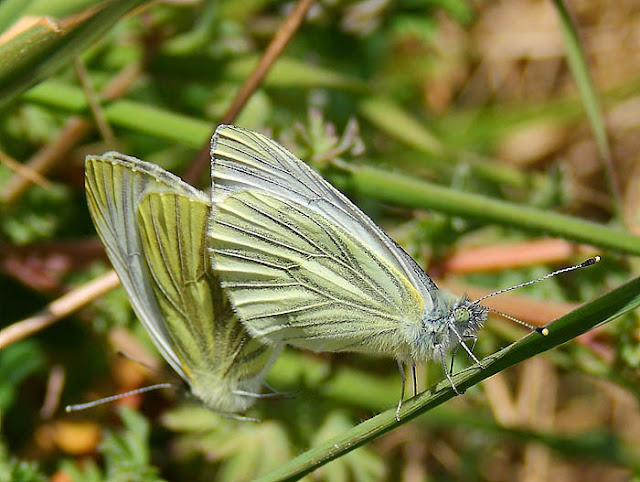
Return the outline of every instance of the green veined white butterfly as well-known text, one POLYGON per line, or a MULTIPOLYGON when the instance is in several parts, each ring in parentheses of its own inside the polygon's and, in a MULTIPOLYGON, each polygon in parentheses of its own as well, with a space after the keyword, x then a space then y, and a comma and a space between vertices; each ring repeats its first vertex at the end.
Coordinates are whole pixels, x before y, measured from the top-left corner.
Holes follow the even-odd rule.
POLYGON ((444 356, 452 349, 461 345, 477 363, 476 358, 464 342, 473 339, 487 318, 487 308, 474 301, 440 290, 415 261, 344 195, 281 145, 262 134, 236 127, 222 125, 216 131, 212 140, 212 209, 207 241, 211 262, 240 319, 254 336, 276 343, 284 343, 316 351, 354 351, 394 357, 398 361, 404 378, 403 364, 411 365, 431 359, 441 359, 447 377, 455 390, 444 356))
POLYGON ((216 278, 209 270, 204 244, 210 208, 209 196, 155 165, 113 151, 102 156, 87 156, 85 179, 88 203, 93 222, 136 313, 164 358, 188 385, 192 394, 213 411, 233 413, 245 410, 255 399, 267 367, 275 356, 276 348, 251 338, 234 313, 216 278))

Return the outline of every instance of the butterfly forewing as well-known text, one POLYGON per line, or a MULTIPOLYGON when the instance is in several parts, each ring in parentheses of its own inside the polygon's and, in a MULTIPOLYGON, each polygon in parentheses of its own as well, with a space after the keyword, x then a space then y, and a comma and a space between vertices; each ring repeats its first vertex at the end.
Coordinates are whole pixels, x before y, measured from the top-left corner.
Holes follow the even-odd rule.
POLYGON ((230 194, 242 189, 261 191, 280 198, 294 201, 319 214, 353 235, 362 244, 368 246, 389 264, 393 266, 414 285, 422 298, 427 310, 432 306, 432 294, 438 290, 432 281, 407 253, 406 253, 352 202, 313 170, 276 142, 262 134, 233 126, 222 125, 217 129, 212 141, 212 172, 213 188, 212 193, 214 207, 230 194))
POLYGON ((209 249, 224 288, 228 293, 240 318, 254 334, 316 351, 337 351, 348 350, 386 352, 390 344, 403 345, 398 336, 389 336, 405 323, 419 323, 424 307, 421 298, 407 278, 378 254, 334 222, 292 200, 284 200, 258 191, 240 190, 226 197, 218 206, 209 234, 209 249))
POLYGON ((85 184, 89 209, 95 226, 115 270, 128 294, 134 310, 163 356, 184 379, 185 373, 169 341, 169 337, 153 292, 146 263, 142 255, 142 248, 136 220, 135 208, 145 194, 152 191, 157 192, 177 191, 198 199, 206 205, 209 201, 205 195, 183 182, 178 178, 154 165, 112 151, 102 156, 88 157, 85 166, 85 184))

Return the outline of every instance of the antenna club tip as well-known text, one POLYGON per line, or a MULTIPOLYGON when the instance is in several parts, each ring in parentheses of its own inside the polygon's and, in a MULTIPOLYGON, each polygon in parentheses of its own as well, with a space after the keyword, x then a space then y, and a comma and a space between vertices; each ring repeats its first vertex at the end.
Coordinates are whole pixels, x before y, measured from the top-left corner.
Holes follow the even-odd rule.
POLYGON ((599 262, 600 262, 601 258, 600 256, 595 256, 593 257, 588 259, 584 262, 581 265, 585 267, 593 265, 599 262))
POLYGON ((69 413, 73 411, 73 407, 69 405, 65 406, 65 409, 64 409, 66 413, 69 413))
POLYGON ((548 328, 544 327, 539 327, 541 328, 537 328, 536 331, 537 332, 544 336, 548 336, 549 335, 549 331, 548 328))

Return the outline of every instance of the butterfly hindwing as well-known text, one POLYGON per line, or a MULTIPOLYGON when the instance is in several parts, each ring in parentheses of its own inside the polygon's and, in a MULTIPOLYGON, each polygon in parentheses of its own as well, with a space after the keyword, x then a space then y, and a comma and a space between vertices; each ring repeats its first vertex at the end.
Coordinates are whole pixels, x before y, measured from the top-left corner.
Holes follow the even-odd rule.
MULTIPOLYGON (((138 221, 144 254, 153 280, 152 286, 174 347, 183 363, 194 391, 202 397, 203 392, 216 390, 215 384, 238 385, 233 389, 245 391, 256 391, 274 348, 249 337, 246 329, 238 320, 228 300, 221 290, 219 280, 208 270, 204 245, 204 239, 209 210, 207 205, 183 195, 171 193, 149 193, 142 200, 138 208, 138 221)), ((216 398, 222 398, 218 392, 216 398)))
MULTIPOLYGON (((206 366, 206 362, 200 355, 207 352, 205 348, 214 346, 214 333, 215 317, 211 289, 204 267, 201 248, 202 227, 208 213, 208 206, 201 203, 193 203, 186 197, 170 193, 149 193, 141 201, 137 210, 138 223, 143 253, 151 275, 151 285, 164 320, 164 324, 186 372, 206 366)), ((218 352, 209 353, 214 368, 218 352)))

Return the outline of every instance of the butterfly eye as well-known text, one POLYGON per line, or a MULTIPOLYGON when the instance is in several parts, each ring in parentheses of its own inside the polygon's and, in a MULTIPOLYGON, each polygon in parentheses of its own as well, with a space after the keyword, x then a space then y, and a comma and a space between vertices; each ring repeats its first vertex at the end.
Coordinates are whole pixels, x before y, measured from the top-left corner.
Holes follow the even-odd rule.
POLYGON ((469 321, 470 319, 470 314, 468 309, 464 308, 458 308, 454 310, 454 316, 456 323, 465 323, 469 321))

